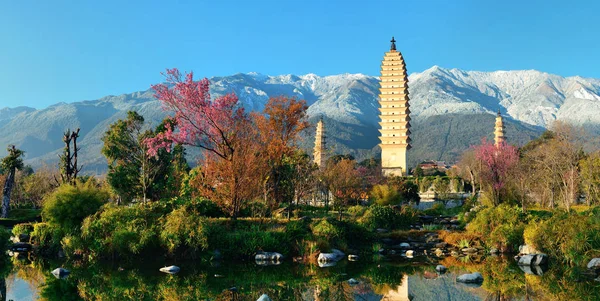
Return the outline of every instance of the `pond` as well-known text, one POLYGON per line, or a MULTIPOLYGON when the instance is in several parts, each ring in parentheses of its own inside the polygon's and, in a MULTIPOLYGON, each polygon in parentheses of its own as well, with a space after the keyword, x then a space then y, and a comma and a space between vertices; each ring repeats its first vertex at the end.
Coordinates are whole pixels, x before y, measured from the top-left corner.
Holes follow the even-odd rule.
POLYGON ((376 258, 367 262, 351 262, 343 261, 334 266, 322 268, 315 265, 286 262, 272 266, 260 266, 251 262, 221 263, 209 262, 146 260, 135 265, 107 263, 90 265, 17 259, 13 258, 6 264, 11 266, 5 281, 6 297, 0 300, 219 300, 256 300, 265 293, 273 300, 483 300, 600 300, 600 283, 584 271, 551 266, 534 272, 543 275, 534 275, 531 270, 522 270, 512 259, 490 258, 475 262, 468 259, 448 257, 439 262, 430 262, 428 258, 388 261, 376 258), (484 276, 483 284, 464 284, 456 281, 458 275, 477 271, 484 276), (68 277, 58 280, 50 272, 59 265, 71 271, 68 277), (181 272, 171 275, 160 272, 159 268, 172 263, 181 267, 181 272), (448 271, 440 275, 434 270, 438 263, 448 266, 448 271))

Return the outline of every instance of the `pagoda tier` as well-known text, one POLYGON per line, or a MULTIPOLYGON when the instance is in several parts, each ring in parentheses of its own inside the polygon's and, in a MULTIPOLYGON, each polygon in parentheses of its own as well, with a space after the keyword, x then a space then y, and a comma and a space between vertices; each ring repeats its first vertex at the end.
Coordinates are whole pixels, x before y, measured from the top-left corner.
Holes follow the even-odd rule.
POLYGON ((380 146, 382 150, 382 167, 384 175, 407 175, 407 162, 406 151, 411 148, 410 129, 410 117, 408 83, 408 77, 405 62, 400 52, 396 50, 395 41, 396 40, 392 39, 391 50, 384 55, 381 65, 380 90, 379 98, 380 124, 380 146))

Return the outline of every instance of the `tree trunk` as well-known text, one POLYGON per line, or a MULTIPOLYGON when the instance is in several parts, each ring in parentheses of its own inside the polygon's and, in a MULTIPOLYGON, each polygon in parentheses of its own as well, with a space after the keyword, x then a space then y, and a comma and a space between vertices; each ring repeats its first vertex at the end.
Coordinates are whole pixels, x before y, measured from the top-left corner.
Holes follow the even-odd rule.
POLYGON ((16 170, 17 169, 12 169, 9 173, 7 179, 6 179, 3 191, 2 210, 0 217, 4 218, 8 218, 8 216, 10 208, 10 198, 12 190, 14 185, 14 181, 16 170))
POLYGON ((0 301, 6 301, 7 296, 6 298, 7 291, 6 280, 5 278, 1 278, 0 281, 0 301))

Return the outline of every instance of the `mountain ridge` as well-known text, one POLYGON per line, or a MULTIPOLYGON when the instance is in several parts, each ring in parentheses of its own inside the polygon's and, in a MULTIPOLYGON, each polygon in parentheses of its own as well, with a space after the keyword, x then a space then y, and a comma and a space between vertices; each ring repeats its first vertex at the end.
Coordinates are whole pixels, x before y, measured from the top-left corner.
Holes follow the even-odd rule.
MULTIPOLYGON (((468 135, 490 136, 492 128, 476 128, 473 120, 478 120, 480 127, 499 110, 515 125, 515 131, 525 131, 514 143, 521 144, 534 137, 555 120, 562 120, 600 129, 600 79, 578 77, 564 77, 534 70, 501 71, 485 72, 443 68, 435 66, 422 72, 409 74, 409 87, 415 146, 411 152, 416 156, 430 154, 430 150, 418 150, 422 146, 440 152, 437 157, 452 161, 474 141, 468 135), (469 130, 465 135, 457 131, 453 137, 464 137, 458 143, 451 142, 451 156, 443 155, 445 147, 432 141, 421 145, 416 138, 438 137, 441 125, 469 130)), ((319 76, 315 74, 295 75, 291 74, 274 76, 251 72, 210 78, 212 97, 235 92, 243 106, 250 110, 261 111, 269 97, 283 95, 305 99, 309 105, 308 114, 311 121, 323 116, 333 130, 332 145, 338 152, 348 152, 362 158, 378 154, 378 78, 370 75, 348 73, 337 75, 319 76)), ((27 152, 27 162, 35 166, 48 162, 53 165, 62 146, 62 132, 67 128, 81 127, 82 160, 89 170, 102 172, 106 167, 106 162, 100 154, 102 135, 110 123, 125 117, 127 110, 136 110, 155 126, 166 114, 154 97, 152 89, 125 94, 105 96, 96 100, 57 104, 41 109, 22 107, 0 109, 0 145, 16 144, 27 152)), ((312 141, 307 141, 303 145, 310 152, 312 141)), ((409 163, 419 161, 409 155, 409 163)), ((6 152, 0 148, 0 156, 6 152)), ((309 132, 306 139, 312 139, 309 132)))

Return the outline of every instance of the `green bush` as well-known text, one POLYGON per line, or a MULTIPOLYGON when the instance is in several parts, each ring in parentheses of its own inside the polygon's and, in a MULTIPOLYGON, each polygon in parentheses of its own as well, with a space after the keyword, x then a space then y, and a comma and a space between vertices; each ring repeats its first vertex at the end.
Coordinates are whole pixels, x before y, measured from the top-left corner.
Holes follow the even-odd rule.
POLYGON ((160 224, 160 220, 164 213, 164 205, 157 203, 151 203, 147 204, 137 204, 125 207, 120 207, 112 205, 107 205, 99 212, 86 218, 82 224, 81 235, 92 254, 96 256, 103 256, 115 254, 125 255, 138 254, 146 250, 158 247, 159 243, 160 224))
POLYGON ((30 235, 30 239, 31 243, 38 246, 42 249, 49 250, 57 250, 60 246, 61 240, 64 234, 61 228, 55 225, 47 223, 37 223, 33 225, 33 230, 30 235))
POLYGON ((59 187, 46 198, 42 212, 43 221, 62 228, 65 233, 78 233, 80 229, 82 221, 88 216, 97 212, 100 208, 109 198, 109 193, 105 190, 98 188, 90 182, 76 186, 66 184, 59 187))
POLYGON ((498 248, 498 249, 515 250, 523 243, 523 233, 527 220, 526 216, 519 207, 508 206, 506 203, 498 206, 484 209, 477 213, 476 217, 467 225, 466 229, 468 233, 480 236, 487 246, 498 248))
POLYGON ((312 231, 314 235, 318 236, 330 241, 342 237, 342 230, 338 226, 336 220, 330 219, 325 219, 320 221, 312 226, 312 231))
POLYGON ((221 217, 225 217, 226 215, 216 203, 210 200, 203 198, 193 198, 185 205, 186 209, 190 212, 192 212, 197 215, 216 218, 221 217))
POLYGON ((284 255, 289 255, 293 247, 293 243, 286 234, 285 231, 265 230, 259 225, 254 225, 244 229, 237 228, 235 231, 232 231, 222 224, 216 223, 211 223, 209 227, 210 228, 208 241, 211 249, 218 249, 225 257, 234 259, 247 258, 251 257, 259 251, 278 252, 284 255))
POLYGON ((437 216, 441 215, 445 215, 446 211, 446 207, 443 203, 437 202, 435 203, 434 203, 432 207, 424 210, 423 213, 427 215, 437 216))
POLYGON ((5 250, 7 250, 10 244, 10 232, 5 229, 4 227, 0 227, 0 250, 1 250, 3 254, 5 250))
POLYGON ((348 208, 348 213, 351 217, 355 219, 359 218, 363 216, 367 209, 367 207, 360 205, 356 205, 348 208))
POLYGON ((371 192, 371 196, 375 203, 379 205, 390 205, 399 204, 402 200, 401 196, 395 188, 389 185, 385 185, 375 185, 371 192))
POLYGON ((173 252, 180 247, 184 247, 193 251, 194 252, 208 248, 208 227, 203 217, 194 214, 190 214, 184 207, 173 211, 167 215, 160 233, 160 239, 161 243, 169 252, 173 252))
POLYGON ((545 253, 570 265, 584 265, 592 258, 600 256, 600 215, 593 210, 591 210, 580 214, 576 213, 556 212, 550 218, 530 223, 526 228, 524 232, 525 243, 531 245, 538 250, 545 253))
POLYGON ((394 229, 408 229, 412 223, 416 222, 418 218, 418 212, 410 206, 403 206, 399 208, 393 208, 388 206, 372 205, 366 212, 359 222, 367 228, 371 230, 382 228, 391 230, 394 229))
POLYGON ((12 234, 15 236, 17 236, 21 234, 25 234, 30 235, 30 234, 33 230, 33 224, 29 223, 22 223, 14 226, 12 230, 12 234))

